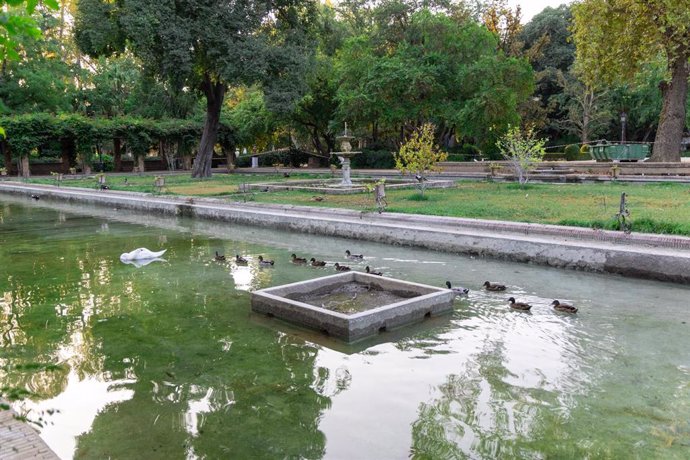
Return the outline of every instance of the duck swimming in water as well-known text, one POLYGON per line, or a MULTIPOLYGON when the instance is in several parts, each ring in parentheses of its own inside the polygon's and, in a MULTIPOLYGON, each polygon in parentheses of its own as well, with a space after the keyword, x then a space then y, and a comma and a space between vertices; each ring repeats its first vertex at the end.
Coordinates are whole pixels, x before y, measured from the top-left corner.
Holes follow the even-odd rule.
POLYGON ((510 303, 510 307, 514 309, 524 311, 528 311, 531 309, 531 305, 521 302, 516 302, 514 297, 510 297, 508 300, 510 303))
POLYGON ((248 264, 248 260, 246 258, 239 256, 241 255, 236 255, 235 260, 236 264, 240 265, 244 265, 248 264))
POLYGON ((215 260, 218 261, 226 261, 226 256, 221 254, 220 255, 218 251, 215 251, 215 260))
POLYGON ((350 267, 342 265, 338 264, 340 263, 335 263, 335 267, 336 271, 349 271, 351 270, 350 267))
POLYGON ((307 259, 305 258, 300 258, 296 256, 297 255, 293 253, 291 256, 291 259, 292 263, 297 264, 303 264, 307 263, 307 259))
POLYGON ((571 305, 565 304, 560 303, 558 300, 554 300, 551 305, 553 305, 554 310, 561 312, 570 313, 577 313, 578 309, 575 307, 571 305))
POLYGON ((266 260, 262 257, 264 256, 259 255, 258 257, 259 265, 262 266, 273 266, 274 264, 274 260, 266 260))
POLYGON ((358 260, 363 260, 364 258, 365 257, 361 254, 353 254, 348 250, 345 251, 347 259, 358 260))
POLYGON ((369 274, 378 276, 382 276, 383 275, 382 272, 379 272, 371 271, 369 266, 366 266, 365 269, 366 273, 369 274))
POLYGON ((505 285, 492 283, 488 281, 485 281, 483 285, 487 291, 503 291, 507 290, 505 285))
POLYGON ((452 287, 451 283, 450 281, 446 281, 446 285, 448 289, 452 290, 456 295, 466 295, 469 293, 469 289, 461 287, 452 287))
POLYGON ((310 265, 316 267, 322 267, 326 265, 326 262, 324 261, 316 260, 316 259, 312 257, 310 260, 310 265))

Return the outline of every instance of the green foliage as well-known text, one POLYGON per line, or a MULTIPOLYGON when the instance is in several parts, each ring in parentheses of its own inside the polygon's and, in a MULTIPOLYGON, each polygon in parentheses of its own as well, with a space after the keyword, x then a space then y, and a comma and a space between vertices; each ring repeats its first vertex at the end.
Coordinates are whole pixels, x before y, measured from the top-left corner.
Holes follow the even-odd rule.
POLYGON ((497 50, 497 41, 493 34, 473 21, 457 21, 448 16, 424 10, 412 13, 403 9, 404 22, 396 27, 387 27, 346 40, 336 67, 341 82, 338 89, 339 119, 353 122, 357 126, 372 127, 372 138, 378 132, 399 132, 402 126, 407 134, 411 132, 422 122, 434 122, 439 127, 437 141, 443 144, 452 136, 461 139, 471 139, 480 146, 492 148, 498 134, 519 121, 517 107, 533 91, 533 75, 529 64, 524 59, 508 58, 497 50))
POLYGON ((0 111, 7 113, 63 112, 70 111, 76 90, 74 83, 81 71, 77 66, 66 61, 64 54, 64 45, 56 35, 60 22, 48 13, 39 17, 34 23, 39 34, 24 34, 17 36, 15 40, 21 55, 21 59, 5 61, 3 65, 2 80, 0 87, 0 111))
POLYGON ((579 159, 580 157, 580 149, 579 145, 571 144, 567 146, 566 147, 564 151, 566 159, 566 160, 570 161, 574 161, 579 159))
POLYGON ((408 141, 403 144, 398 152, 394 154, 395 166, 402 174, 414 174, 419 182, 420 195, 424 195, 426 179, 426 176, 431 172, 440 170, 436 163, 447 160, 447 153, 440 151, 438 147, 434 142, 435 126, 429 123, 426 123, 413 133, 408 141))
MULTIPOLYGON (((301 165, 307 163, 310 156, 303 152, 293 150, 289 151, 258 155, 259 161, 259 166, 264 167, 269 167, 277 164, 281 164, 290 167, 297 168, 301 165)), ((251 166, 251 155, 241 155, 238 157, 236 165, 239 167, 247 167, 251 166)))
MULTIPOLYGON (((156 146, 159 140, 171 142, 187 143, 191 139, 197 139, 203 129, 203 122, 191 120, 154 120, 129 117, 119 117, 111 119, 90 118, 79 115, 53 115, 41 113, 0 118, 0 124, 6 128, 7 136, 7 144, 14 157, 28 155, 33 151, 42 152, 44 147, 53 142, 65 139, 73 140, 78 153, 88 162, 95 154, 96 145, 111 141, 115 138, 123 140, 126 147, 136 155, 143 155, 156 146)), ((226 137, 232 137, 233 129, 226 125, 221 125, 220 131, 226 137)), ((48 150, 41 155, 48 155, 52 152, 48 150)))
POLYGON ((351 161, 351 165, 353 168, 372 169, 391 169, 395 167, 395 159, 393 153, 387 150, 381 150, 363 149, 361 154, 354 156, 351 161))
MULTIPOLYGON (((35 40, 41 38, 41 32, 39 28, 31 17, 39 3, 39 0, 0 0, 0 58, 3 60, 7 59, 18 60, 20 56, 16 49, 19 45, 18 40, 22 37, 29 37, 35 40)), ((44 0, 41 2, 47 9, 58 9, 59 6, 57 0, 44 0)))
POLYGON ((688 86, 688 60, 690 56, 690 49, 687 44, 690 31, 690 10, 686 1, 650 0, 642 2, 635 0, 585 0, 574 5, 574 37, 577 47, 577 65, 591 87, 602 82, 621 83, 633 80, 635 75, 660 56, 665 57, 667 74, 660 87, 665 88, 663 105, 656 134, 652 161, 680 161, 680 146, 685 124, 688 86))
POLYGON ((573 27, 579 67, 589 82, 604 80, 611 82, 622 81, 633 78, 643 65, 655 59, 660 52, 665 53, 668 59, 673 60, 682 48, 687 46, 687 35, 690 24, 690 10, 684 1, 651 0, 642 2, 635 0, 586 0, 573 5, 574 20, 573 27))
POLYGON ((566 160, 566 154, 563 152, 546 152, 541 160, 546 161, 561 161, 566 160))
POLYGON ((564 4, 555 8, 547 7, 534 17, 525 25, 520 34, 520 38, 524 41, 526 50, 538 46, 538 51, 531 61, 536 71, 540 72, 548 68, 554 68, 566 72, 574 62, 575 54, 575 46, 571 38, 570 28, 572 17, 570 6, 564 4))
POLYGON ((542 159, 545 152, 544 146, 546 143, 546 139, 537 139, 533 130, 529 129, 523 131, 518 127, 513 127, 497 142, 497 146, 503 157, 510 162, 518 178, 520 185, 524 185, 529 179, 529 171, 535 167, 542 159))

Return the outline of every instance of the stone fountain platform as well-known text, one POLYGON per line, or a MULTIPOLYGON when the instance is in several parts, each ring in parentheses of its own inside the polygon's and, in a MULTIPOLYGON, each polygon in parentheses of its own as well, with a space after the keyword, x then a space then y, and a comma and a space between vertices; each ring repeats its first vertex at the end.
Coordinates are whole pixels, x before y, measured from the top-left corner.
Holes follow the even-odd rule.
POLYGON ((260 290, 251 293, 251 307, 253 311, 282 319, 288 322, 320 331, 329 336, 352 342, 376 335, 381 332, 394 329, 451 311, 455 294, 451 290, 356 272, 349 272, 260 290))
MULTIPOLYGON (((315 179, 313 180, 298 180, 285 182, 265 183, 257 183, 247 184, 248 189, 259 191, 287 191, 296 190, 307 191, 320 194, 324 194, 339 195, 365 193, 371 191, 366 186, 372 187, 376 184, 376 180, 372 179, 352 179, 352 186, 347 186, 341 185, 340 179, 325 180, 315 179)), ((417 184, 417 180, 395 179, 386 179, 385 184, 387 190, 414 188, 417 184)), ((451 180, 428 180, 426 183, 426 188, 452 188, 456 186, 455 181, 451 180)))

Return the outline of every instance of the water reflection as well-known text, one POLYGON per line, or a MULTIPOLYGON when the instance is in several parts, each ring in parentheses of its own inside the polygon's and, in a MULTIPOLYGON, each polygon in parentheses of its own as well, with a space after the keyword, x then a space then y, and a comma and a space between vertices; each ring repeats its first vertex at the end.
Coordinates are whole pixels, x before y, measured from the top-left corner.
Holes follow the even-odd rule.
POLYGON ((167 260, 163 258, 150 258, 152 259, 132 260, 121 260, 121 264, 122 263, 134 266, 134 267, 139 268, 143 267, 155 262, 167 262, 167 260))
POLYGON ((217 238, 229 230, 226 225, 117 213, 96 219, 79 213, 106 211, 65 208, 62 215, 31 201, 27 206, 3 205, 0 237, 0 384, 30 388, 37 394, 27 405, 33 415, 42 412, 48 424, 41 434, 67 458, 180 458, 353 458, 622 457, 635 445, 641 456, 683 458, 690 432, 690 356, 686 342, 688 313, 683 301, 689 290, 674 286, 460 258, 452 255, 362 243, 353 249, 351 241, 282 234, 266 229, 233 229, 235 240, 217 238), (457 301, 455 313, 353 345, 338 344, 315 333, 250 314, 248 291, 323 276, 324 270, 294 266, 287 261, 292 251, 338 262, 347 248, 367 254, 365 265, 384 266, 388 274, 440 286, 452 272, 454 282, 473 288, 468 298, 457 301), (149 264, 135 270, 118 262, 123 247, 168 247, 167 263, 149 264), (531 316, 509 310, 505 296, 478 289, 486 278, 507 282, 512 295, 535 304, 531 316), (555 298, 573 300, 582 310, 575 316, 555 314, 548 304, 555 298), (246 266, 214 261, 214 252, 244 255, 250 260, 246 266), (255 262, 259 254, 276 261, 276 268, 263 269, 255 262))
POLYGON ((3 224, 2 236, 13 235, 13 240, 0 251, 0 267, 12 266, 11 275, 3 271, 0 281, 2 354, 0 376, 3 385, 28 387, 40 398, 26 404, 25 410, 44 414, 51 427, 43 436, 63 457, 136 457, 147 451, 154 456, 178 456, 182 445, 188 456, 219 458, 231 452, 241 456, 271 456, 270 452, 283 452, 289 456, 307 455, 313 458, 323 455, 325 439, 318 429, 319 413, 330 403, 310 388, 314 373, 312 365, 317 349, 270 330, 246 327, 248 297, 245 291, 271 281, 271 272, 254 266, 231 267, 209 262, 212 247, 207 239, 171 238, 168 264, 143 265, 135 272, 118 263, 116 255, 134 239, 162 242, 158 229, 131 229, 109 223, 107 239, 100 221, 68 217, 65 223, 72 232, 49 241, 39 238, 52 214, 18 207, 17 219, 3 224), (18 370, 30 363, 60 363, 58 368, 43 372, 18 370), (151 433, 139 439, 132 436, 132 427, 144 424, 151 433), (73 400, 80 393, 89 411, 73 400), (19 345, 29 346, 33 353, 24 353, 19 345), (23 213, 30 215, 30 224, 21 219, 23 213), (39 252, 32 241, 43 241, 39 252), (257 439, 265 440, 260 446, 253 445, 257 439))

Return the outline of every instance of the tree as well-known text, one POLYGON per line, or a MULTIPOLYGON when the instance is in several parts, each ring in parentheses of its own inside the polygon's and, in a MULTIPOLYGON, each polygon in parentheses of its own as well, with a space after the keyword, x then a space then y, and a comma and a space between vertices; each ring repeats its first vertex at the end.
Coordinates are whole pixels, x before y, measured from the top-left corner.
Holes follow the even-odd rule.
POLYGON ((336 67, 340 81, 338 89, 339 117, 352 122, 357 126, 370 128, 374 141, 384 129, 397 138, 398 146, 424 123, 433 123, 437 126, 436 141, 444 147, 452 146, 457 139, 470 140, 490 149, 495 145, 495 133, 501 133, 508 125, 520 122, 517 107, 533 92, 533 73, 526 59, 507 57, 498 48, 497 38, 485 28, 470 19, 459 22, 444 14, 423 10, 399 19, 400 25, 396 30, 388 30, 383 37, 377 33, 361 35, 346 41, 336 67))
POLYGON ((571 39, 570 25, 572 17, 569 5, 562 5, 557 8, 548 7, 538 14, 534 16, 530 22, 526 24, 520 33, 520 39, 524 44, 524 53, 529 59, 535 71, 536 83, 536 89, 533 97, 527 100, 521 107, 522 126, 531 126, 540 132, 547 133, 553 137, 560 137, 560 133, 557 129, 560 120, 556 100, 561 98, 562 94, 561 76, 569 70, 575 58, 575 47, 571 39))
POLYGON ((0 71, 0 98, 3 111, 11 113, 28 113, 47 112, 58 113, 71 111, 77 89, 74 83, 75 77, 81 70, 62 58, 62 45, 55 32, 59 26, 57 18, 50 14, 37 15, 35 23, 38 28, 38 37, 33 33, 15 36, 16 48, 19 58, 15 60, 5 60, 0 71))
POLYGON ((535 165, 542 161, 545 151, 544 146, 546 143, 546 139, 536 139, 533 129, 528 129, 523 132, 519 127, 513 127, 496 143, 502 155, 512 166, 518 178, 520 184, 525 184, 529 179, 529 171, 535 167, 535 165))
POLYGON ((680 161, 680 149, 686 118, 690 49, 690 9, 687 1, 649 0, 584 0, 573 5, 574 21, 574 37, 577 49, 577 62, 589 82, 599 79, 611 82, 629 80, 646 64, 661 55, 665 58, 668 77, 660 82, 663 98, 663 104, 652 156, 652 161, 680 161))
POLYGON ((609 90, 596 88, 579 80, 575 74, 571 72, 566 74, 559 73, 559 81, 562 88, 562 93, 556 96, 562 109, 563 117, 555 122, 556 126, 578 136, 582 145, 587 143, 595 136, 604 132, 611 122, 613 117, 609 100, 609 90))
MULTIPOLYGON (((19 59, 20 56, 17 51, 18 44, 17 37, 28 36, 37 39, 41 37, 41 32, 31 16, 34 12, 39 4, 39 0, 0 0, 0 58, 3 60, 8 59, 19 59)), ((51 9, 58 9, 59 5, 57 0, 42 0, 40 3, 51 9)))
POLYGON ((418 187, 423 197, 426 188, 427 176, 430 172, 439 170, 437 163, 447 159, 447 153, 440 151, 438 147, 434 142, 435 134, 435 128, 433 124, 425 123, 412 134, 408 141, 403 144, 398 152, 394 154, 395 162, 395 167, 403 174, 414 174, 415 178, 418 182, 418 187))
POLYGON ((174 88, 188 88, 200 91, 206 99, 206 120, 192 174, 193 177, 209 177, 211 173, 211 161, 218 134, 221 110, 229 86, 261 84, 268 103, 273 111, 291 112, 295 100, 303 93, 303 69, 307 66, 311 48, 308 31, 314 12, 314 0, 279 0, 263 2, 228 2, 219 0, 171 1, 152 2, 145 0, 80 0, 78 7, 75 36, 80 47, 91 56, 107 55, 124 50, 126 43, 132 51, 153 72, 170 83, 174 88))

